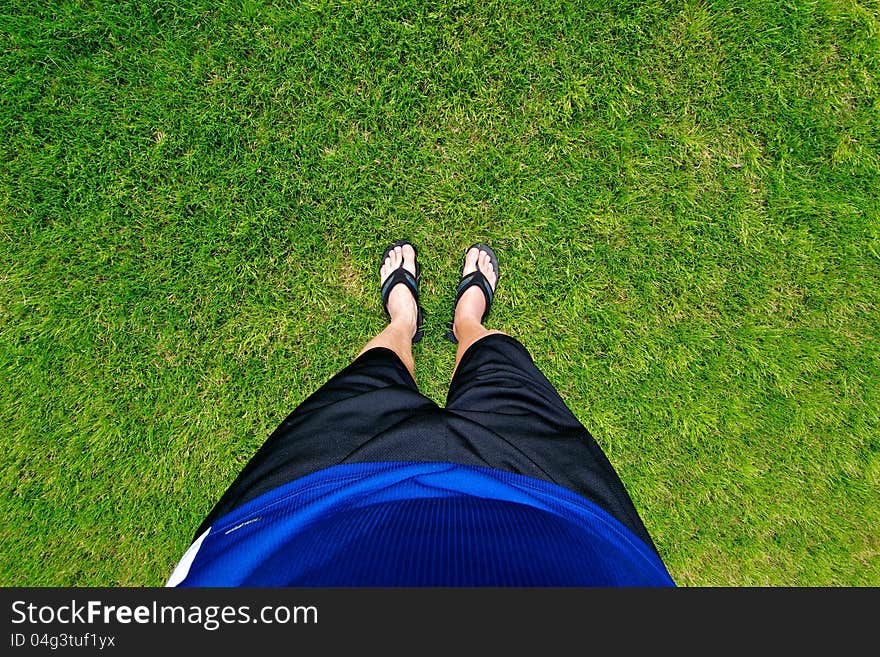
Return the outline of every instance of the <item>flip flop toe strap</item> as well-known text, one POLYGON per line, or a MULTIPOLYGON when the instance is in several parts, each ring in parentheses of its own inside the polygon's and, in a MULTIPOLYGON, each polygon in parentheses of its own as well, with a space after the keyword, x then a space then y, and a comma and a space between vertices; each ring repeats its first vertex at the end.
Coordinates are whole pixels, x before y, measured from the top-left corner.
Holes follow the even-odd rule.
POLYGON ((383 307, 389 316, 387 305, 391 290, 399 283, 403 283, 411 292, 418 303, 419 296, 417 280, 412 273, 402 267, 399 267, 393 271, 382 286, 381 291, 381 296, 383 307))
POLYGON ((461 297, 467 289, 475 285, 479 287, 485 296, 486 302, 486 306, 481 318, 481 322, 485 320, 489 313, 494 296, 494 291, 485 276, 481 271, 477 270, 462 277, 458 287, 455 303, 456 306, 461 297))

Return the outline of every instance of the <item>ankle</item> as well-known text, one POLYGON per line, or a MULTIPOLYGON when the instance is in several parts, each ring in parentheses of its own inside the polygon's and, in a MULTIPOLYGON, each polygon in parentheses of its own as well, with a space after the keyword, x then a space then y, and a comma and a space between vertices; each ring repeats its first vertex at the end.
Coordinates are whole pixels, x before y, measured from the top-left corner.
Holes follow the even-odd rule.
POLYGON ((417 321, 415 317, 403 316, 398 316, 391 319, 388 326, 388 330, 404 335, 409 339, 414 335, 417 329, 417 321))
POLYGON ((478 316, 469 315, 465 313, 456 313, 453 323, 453 331, 457 339, 461 340, 463 336, 477 334, 485 330, 478 316))

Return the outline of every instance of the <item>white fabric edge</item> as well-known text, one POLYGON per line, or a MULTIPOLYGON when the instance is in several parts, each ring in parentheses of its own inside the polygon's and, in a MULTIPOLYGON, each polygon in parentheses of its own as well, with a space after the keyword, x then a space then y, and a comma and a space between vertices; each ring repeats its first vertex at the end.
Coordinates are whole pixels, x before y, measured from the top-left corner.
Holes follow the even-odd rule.
POLYGON ((191 566, 199 550, 201 545, 212 529, 209 527, 191 544, 178 563, 165 585, 167 587, 177 587, 187 576, 191 566))

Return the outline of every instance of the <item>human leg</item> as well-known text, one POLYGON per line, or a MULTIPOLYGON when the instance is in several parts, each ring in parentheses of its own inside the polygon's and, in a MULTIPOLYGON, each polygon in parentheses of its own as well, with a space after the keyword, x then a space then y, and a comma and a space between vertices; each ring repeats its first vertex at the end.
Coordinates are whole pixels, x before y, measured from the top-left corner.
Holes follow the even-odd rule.
MULTIPOLYGON (((535 364, 528 351, 518 340, 499 331, 488 330, 482 324, 487 301, 486 294, 476 285, 465 290, 455 310, 453 330, 458 342, 455 366, 445 408, 463 421, 473 423, 495 434, 505 449, 485 458, 499 469, 508 469, 557 483, 591 500, 613 515, 654 549, 654 544, 619 476, 594 438, 568 407, 553 385, 535 364), (512 449, 522 456, 512 460, 508 455, 512 449)), ((467 254, 462 276, 479 269, 494 289, 498 277, 487 253, 471 249, 467 254)))
MULTIPOLYGON (((376 347, 384 347, 393 351, 406 366, 411 375, 415 380, 414 363, 412 352, 412 340, 418 329, 418 302, 406 285, 395 285, 389 292, 386 306, 390 319, 388 326, 381 332, 367 343, 358 355, 376 347)), ((400 246, 396 246, 389 252, 380 269, 381 284, 385 284, 394 271, 402 267, 412 274, 416 275, 416 254, 412 245, 406 244, 400 246)))
MULTIPOLYGON (((458 301, 455 308, 452 330, 458 342, 453 372, 454 376, 462 357, 469 347, 478 340, 489 335, 502 333, 498 331, 485 328, 482 323, 487 304, 486 294, 476 284, 466 289, 458 301)), ((497 282, 497 273, 494 268, 488 253, 476 247, 471 247, 466 254, 465 261, 462 271, 462 278, 474 272, 479 271, 485 276, 486 280, 493 290, 497 282)))

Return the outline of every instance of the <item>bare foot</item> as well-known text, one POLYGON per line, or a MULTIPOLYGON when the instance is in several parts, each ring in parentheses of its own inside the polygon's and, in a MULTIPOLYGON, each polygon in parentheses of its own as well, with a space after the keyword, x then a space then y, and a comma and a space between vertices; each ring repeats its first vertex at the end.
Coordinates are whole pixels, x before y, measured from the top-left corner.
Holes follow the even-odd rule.
MULTIPOLYGON (((486 307, 486 298, 482 290, 475 285, 466 290, 456 305, 453 326, 453 333, 459 338, 458 326, 475 322, 481 325, 481 319, 486 307)), ((462 277, 479 269, 486 277, 490 286, 494 291, 497 278, 489 256, 486 252, 475 247, 467 252, 464 266, 462 270, 462 277)))
MULTIPOLYGON (((391 318, 390 324, 406 330, 406 335, 414 336, 417 330, 418 308, 416 301, 408 287, 402 284, 396 284, 392 289, 388 297, 387 309, 391 318)), ((380 286, 403 263, 404 268, 415 276, 415 251, 411 245, 406 245, 396 247, 389 253, 380 269, 380 286)))

